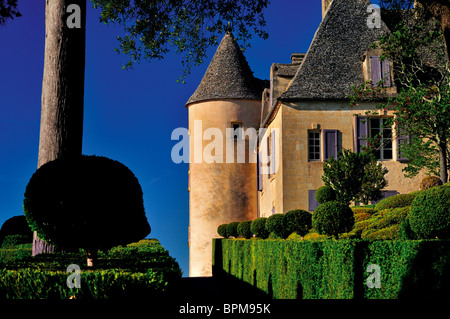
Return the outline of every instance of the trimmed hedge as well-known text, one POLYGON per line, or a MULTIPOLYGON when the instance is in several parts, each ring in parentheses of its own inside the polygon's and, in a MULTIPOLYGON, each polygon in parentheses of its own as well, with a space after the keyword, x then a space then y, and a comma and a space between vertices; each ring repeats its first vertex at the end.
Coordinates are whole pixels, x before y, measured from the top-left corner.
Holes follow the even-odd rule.
POLYGON ((250 284, 265 292, 274 299, 375 299, 420 298, 441 299, 450 297, 450 241, 446 240, 397 241, 329 240, 319 241, 247 240, 213 239, 213 276, 222 277, 232 276, 250 284), (381 288, 368 288, 367 281, 372 273, 365 271, 371 263, 380 266, 381 288))
POLYGON ((228 224, 227 223, 226 232, 227 236, 229 237, 231 236, 237 238, 239 236, 238 229, 239 222, 232 222, 228 224))
POLYGON ((275 238, 285 238, 289 235, 283 224, 284 216, 284 214, 277 213, 267 218, 266 223, 266 228, 269 233, 270 234, 274 235, 275 238))
POLYGON ((239 235, 243 238, 250 239, 253 235, 250 229, 252 221, 243 221, 239 223, 237 229, 239 235))
POLYGON ((329 186, 321 186, 316 190, 315 197, 316 201, 320 204, 322 204, 327 202, 336 200, 336 194, 333 188, 329 186))
POLYGON ((259 217, 252 221, 251 226, 251 231, 255 236, 256 237, 260 238, 265 239, 269 236, 269 234, 266 228, 266 224, 267 218, 265 217, 259 217))
POLYGON ((319 234, 331 235, 338 239, 339 234, 350 231, 354 225, 354 216, 353 212, 346 204, 336 201, 331 201, 323 204, 317 207, 312 216, 312 222, 313 226, 319 234))
POLYGON ((219 225, 217 229, 217 233, 222 237, 226 238, 228 237, 227 230, 227 225, 229 224, 223 224, 219 225))
POLYGON ((419 189, 422 191, 434 187, 438 186, 443 185, 443 183, 441 179, 439 177, 435 176, 428 176, 422 179, 424 180, 421 181, 419 189))
POLYGON ((375 209, 379 211, 381 210, 393 208, 403 207, 410 206, 416 196, 421 193, 415 192, 411 192, 413 193, 405 194, 400 194, 388 197, 382 200, 378 203, 376 204, 375 209))
POLYGON ((306 235, 308 231, 312 226, 312 215, 308 211, 297 209, 299 210, 292 210, 284 214, 283 219, 283 226, 287 234, 297 233, 298 235, 302 237, 306 235))

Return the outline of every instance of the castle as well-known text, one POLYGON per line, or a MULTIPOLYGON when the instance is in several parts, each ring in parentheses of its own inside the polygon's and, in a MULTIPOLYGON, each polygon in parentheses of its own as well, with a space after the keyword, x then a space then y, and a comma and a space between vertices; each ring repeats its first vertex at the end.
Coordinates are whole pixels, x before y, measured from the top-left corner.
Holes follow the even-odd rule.
MULTIPOLYGON (((399 145, 409 137, 394 135, 396 130, 382 127, 383 119, 393 115, 387 110, 377 118, 368 120, 364 113, 375 108, 376 102, 361 102, 356 106, 350 107, 349 97, 353 92, 351 88, 369 80, 376 83, 384 79, 383 96, 388 97, 396 94, 392 62, 380 60, 380 49, 371 48, 381 35, 390 31, 382 19, 378 26, 368 26, 368 8, 371 4, 369 0, 322 0, 322 21, 306 54, 297 53, 291 54, 292 64, 273 63, 270 69, 270 82, 255 78, 230 29, 226 32, 198 88, 186 103, 189 115, 190 150, 189 180, 190 204, 189 248, 190 252, 190 276, 211 276, 212 238, 218 237, 217 228, 220 224, 257 218, 296 209, 303 209, 312 212, 318 205, 315 199, 315 190, 324 184, 321 179, 323 163, 330 157, 335 156, 344 148, 358 153, 365 142, 363 137, 370 137, 382 132, 384 141, 375 156, 389 171, 386 177, 388 185, 384 192, 384 197, 416 190, 419 182, 424 176, 420 174, 413 179, 405 179, 402 170, 406 162, 399 152, 399 145), (209 128, 219 129, 225 138, 220 142, 227 151, 226 141, 245 145, 245 161, 194 161, 198 147, 194 150, 194 142, 202 139, 200 153, 211 137, 204 133, 209 128), (264 161, 253 152, 249 136, 238 133, 229 136, 226 129, 255 128, 265 137, 260 140, 259 149, 266 149, 268 160, 264 161)), ((216 150, 215 158, 227 156, 216 150)))

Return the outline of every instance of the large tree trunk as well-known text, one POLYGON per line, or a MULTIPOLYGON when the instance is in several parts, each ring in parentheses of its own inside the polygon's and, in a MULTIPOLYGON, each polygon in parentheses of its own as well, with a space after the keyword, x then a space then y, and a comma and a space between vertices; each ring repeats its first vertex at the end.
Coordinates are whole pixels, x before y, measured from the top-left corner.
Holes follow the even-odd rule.
POLYGON ((446 143, 440 143, 439 146, 439 151, 440 171, 440 178, 444 184, 445 183, 448 181, 448 171, 447 152, 447 147, 446 143))
MULTIPOLYGON (((86 0, 46 0, 45 19, 45 28, 46 32, 44 70, 42 87, 41 116, 38 167, 50 161, 60 158, 81 156, 82 148, 83 118, 84 92, 86 8, 86 0), (76 5, 74 9, 68 10, 68 5, 76 5)), ((35 233, 34 237, 32 255, 51 252, 55 250, 52 246, 39 239, 35 233)))

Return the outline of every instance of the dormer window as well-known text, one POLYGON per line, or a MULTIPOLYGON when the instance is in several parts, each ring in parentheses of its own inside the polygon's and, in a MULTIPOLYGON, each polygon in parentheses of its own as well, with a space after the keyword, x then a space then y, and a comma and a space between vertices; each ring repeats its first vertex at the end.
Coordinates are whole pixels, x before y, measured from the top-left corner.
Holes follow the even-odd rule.
POLYGON ((374 88, 382 81, 384 87, 391 87, 392 80, 391 79, 390 63, 388 59, 381 60, 379 56, 370 56, 370 79, 374 88))

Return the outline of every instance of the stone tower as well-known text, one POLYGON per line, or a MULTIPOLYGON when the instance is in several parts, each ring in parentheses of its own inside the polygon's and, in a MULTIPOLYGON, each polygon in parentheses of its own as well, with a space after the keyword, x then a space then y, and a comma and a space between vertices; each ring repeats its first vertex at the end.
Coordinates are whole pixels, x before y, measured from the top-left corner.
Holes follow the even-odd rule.
POLYGON ((249 138, 244 136, 227 136, 227 132, 240 127, 244 130, 251 128, 258 129, 261 111, 261 100, 264 82, 255 78, 230 29, 228 30, 222 40, 199 86, 186 104, 189 116, 190 152, 189 181, 189 207, 190 213, 189 232, 190 276, 212 276, 212 238, 218 237, 217 226, 234 221, 252 220, 257 217, 257 166, 255 162, 256 154, 249 150, 249 138), (237 163, 237 145, 245 144, 245 163, 237 163), (227 144, 233 146, 234 154, 227 153, 227 144), (213 155, 213 161, 206 155, 213 155))

